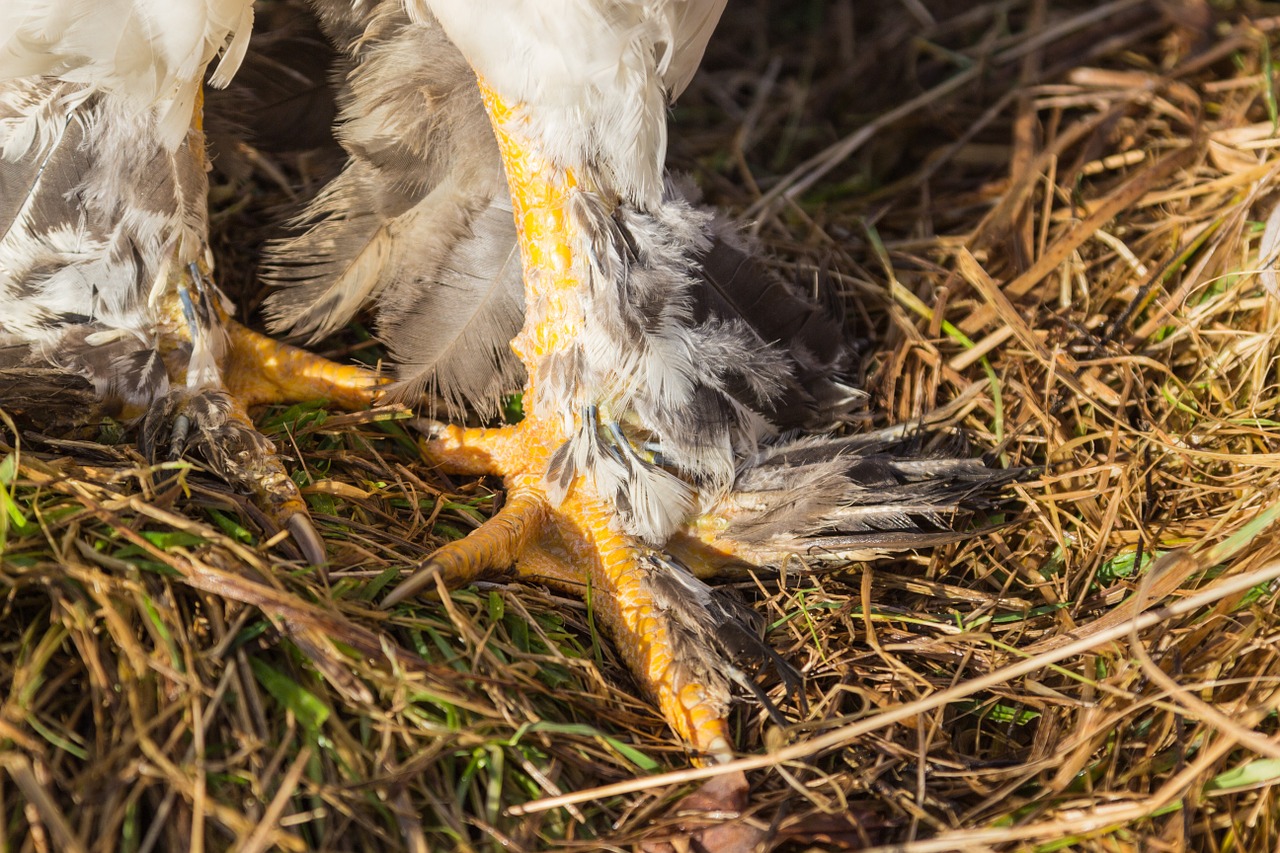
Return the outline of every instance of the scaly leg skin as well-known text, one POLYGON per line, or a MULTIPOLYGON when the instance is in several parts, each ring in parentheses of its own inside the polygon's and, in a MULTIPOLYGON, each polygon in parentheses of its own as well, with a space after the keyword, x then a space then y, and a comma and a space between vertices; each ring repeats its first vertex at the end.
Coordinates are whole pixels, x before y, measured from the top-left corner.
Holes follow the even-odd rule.
POLYGON ((217 318, 228 339, 220 365, 222 387, 193 388, 175 383, 175 389, 148 409, 141 430, 142 452, 153 460, 178 459, 188 450, 203 458, 222 479, 251 498, 273 523, 289 531, 308 564, 321 568, 326 560, 324 545, 309 516, 306 503, 272 443, 256 430, 247 408, 254 405, 324 399, 342 408, 357 409, 371 405, 380 380, 365 368, 337 364, 255 332, 226 317, 217 318))
POLYGON ((300 348, 269 338, 227 318, 223 320, 230 342, 223 366, 223 379, 228 391, 249 406, 263 404, 325 400, 341 409, 354 410, 367 407, 375 401, 377 390, 385 381, 363 366, 337 364, 300 348))
POLYGON ((517 575, 583 593, 589 584, 596 614, 610 632, 629 667, 656 701, 667 722, 703 759, 722 760, 731 756, 725 713, 726 697, 718 696, 681 672, 668 624, 648 593, 647 575, 657 569, 648 561, 652 549, 614 528, 612 507, 596 496, 589 483, 576 480, 559 506, 551 506, 540 483, 551 454, 563 440, 558 422, 529 417, 517 426, 495 429, 444 428, 439 436, 421 443, 426 459, 455 474, 495 474, 503 477, 511 496, 503 509, 468 537, 443 547, 422 568, 388 595, 383 604, 390 607, 433 585, 437 574, 450 586, 459 586, 514 565, 517 575))
MULTIPOLYGON (((589 589, 596 614, 644 690, 653 698, 664 718, 700 762, 725 762, 732 754, 727 718, 730 695, 725 659, 712 651, 712 632, 672 616, 670 565, 663 553, 620 531, 612 503, 600 497, 589 479, 575 475, 558 505, 548 495, 545 477, 551 458, 587 415, 572 403, 538 394, 544 359, 580 340, 585 323, 574 248, 578 244, 567 208, 574 185, 574 175, 545 162, 520 139, 519 119, 482 80, 481 88, 507 169, 525 274, 526 324, 510 345, 526 366, 528 381, 524 395, 526 418, 517 425, 493 429, 441 428, 421 444, 425 459, 451 473, 501 475, 510 495, 506 507, 469 537, 444 547, 418 572, 383 601, 389 607, 434 584, 439 576, 451 587, 514 567, 518 576, 582 591, 589 589)), ((689 803, 735 810, 745 801, 746 778, 736 773, 703 790, 714 803, 689 803)))

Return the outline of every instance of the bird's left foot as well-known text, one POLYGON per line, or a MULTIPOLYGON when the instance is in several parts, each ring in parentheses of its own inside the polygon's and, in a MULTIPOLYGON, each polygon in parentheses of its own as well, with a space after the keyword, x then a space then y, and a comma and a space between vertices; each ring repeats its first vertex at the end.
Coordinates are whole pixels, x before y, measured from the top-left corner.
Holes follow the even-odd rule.
POLYGON ((702 762, 722 762, 732 757, 727 715, 735 688, 765 696, 754 679, 761 666, 777 671, 792 688, 800 677, 760 639, 756 617, 746 607, 703 583, 673 555, 620 531, 613 504, 597 495, 586 478, 574 478, 562 500, 552 500, 543 482, 548 462, 562 438, 541 419, 529 418, 517 425, 493 429, 440 427, 420 445, 426 458, 451 473, 502 475, 508 488, 506 505, 468 537, 445 545, 383 601, 389 607, 423 591, 434 591, 438 582, 451 589, 487 575, 508 573, 589 597, 595 614, 647 694, 653 698, 667 722, 702 762))

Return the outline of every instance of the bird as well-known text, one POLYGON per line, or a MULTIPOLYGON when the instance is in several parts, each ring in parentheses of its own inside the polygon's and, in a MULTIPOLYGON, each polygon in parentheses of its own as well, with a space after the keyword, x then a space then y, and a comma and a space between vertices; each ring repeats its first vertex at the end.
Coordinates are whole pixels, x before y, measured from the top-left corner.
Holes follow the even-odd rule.
MULTIPOLYGON (((344 58, 337 130, 348 162, 265 254, 266 315, 273 333, 314 344, 370 305, 397 369, 387 380, 252 332, 229 317, 214 281, 202 198, 201 75, 217 59, 208 84, 224 85, 245 54, 252 9, 249 0, 122 0, 91 6, 18 0, 18 13, 0 24, 0 345, 14 364, 75 374, 142 416, 145 443, 180 450, 191 430, 228 479, 267 494, 285 469, 268 451, 246 454, 271 471, 244 473, 233 437, 254 434, 246 408, 258 401, 324 397, 355 408, 382 399, 443 401, 420 423, 422 460, 450 474, 499 476, 507 492, 501 509, 466 538, 443 545, 382 601, 403 607, 417 594, 498 574, 591 595, 594 611, 640 685, 696 762, 731 760, 730 707, 744 694, 776 713, 759 682, 770 673, 792 691, 801 677, 765 640, 755 611, 707 580, 724 572, 777 567, 793 557, 844 563, 971 536, 984 513, 1003 506, 1020 470, 994 468, 947 442, 931 445, 911 424, 861 434, 841 428, 865 397, 853 384, 838 299, 828 287, 809 293, 771 272, 749 241, 666 170, 667 112, 698 67, 725 0, 502 0, 482 5, 446 0, 311 0, 322 26, 344 58), (493 426, 505 394, 520 392, 522 420, 493 426)), ((724 796, 736 803, 747 783, 741 777, 724 796)))

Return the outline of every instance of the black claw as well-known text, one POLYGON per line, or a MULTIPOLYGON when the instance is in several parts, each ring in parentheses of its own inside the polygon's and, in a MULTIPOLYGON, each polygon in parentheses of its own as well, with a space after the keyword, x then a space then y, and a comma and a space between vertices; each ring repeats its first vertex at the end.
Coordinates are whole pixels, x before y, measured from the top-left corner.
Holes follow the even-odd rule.
POLYGON ((285 519, 285 526, 293 538, 295 543, 308 563, 317 569, 323 578, 327 580, 327 574, 324 570, 327 558, 324 544, 322 540, 309 517, 302 513, 297 513, 285 519))
POLYGON ((169 461, 175 461, 181 458, 189 436, 191 425, 191 419, 185 414, 178 414, 173 420, 169 446, 169 461))
POLYGON ((409 577, 392 590, 382 601, 380 606, 384 609, 388 609, 404 601, 421 593, 428 587, 434 585, 436 577, 443 571, 443 567, 429 558, 409 577))
POLYGON ((145 415, 139 439, 142 452, 153 463, 180 459, 185 452, 200 459, 210 472, 238 491, 247 495, 271 523, 268 527, 273 530, 278 526, 288 530, 302 557, 324 578, 327 558, 324 543, 306 512, 302 497, 272 445, 251 423, 239 402, 222 389, 206 389, 194 392, 180 387, 155 402, 145 415), (162 458, 162 449, 169 455, 162 458))

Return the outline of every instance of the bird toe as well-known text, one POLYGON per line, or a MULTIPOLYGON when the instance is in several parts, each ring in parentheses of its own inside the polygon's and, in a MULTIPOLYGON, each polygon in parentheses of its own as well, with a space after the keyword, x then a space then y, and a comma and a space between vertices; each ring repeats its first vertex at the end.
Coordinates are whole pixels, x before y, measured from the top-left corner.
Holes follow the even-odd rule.
POLYGON ((322 567, 326 559, 323 541, 314 526, 301 493, 272 442, 260 433, 250 419, 242 402, 235 396, 221 389, 190 390, 180 387, 157 399, 143 417, 139 441, 143 453, 154 465, 192 457, 237 491, 248 494, 276 528, 288 531, 306 561, 317 568, 322 567))

